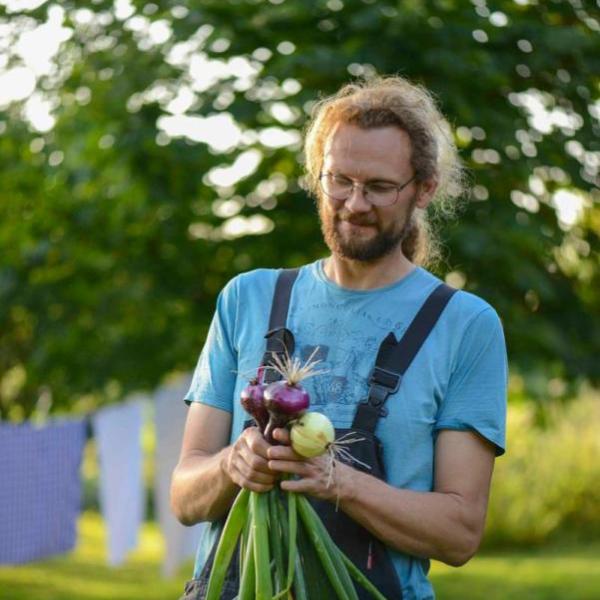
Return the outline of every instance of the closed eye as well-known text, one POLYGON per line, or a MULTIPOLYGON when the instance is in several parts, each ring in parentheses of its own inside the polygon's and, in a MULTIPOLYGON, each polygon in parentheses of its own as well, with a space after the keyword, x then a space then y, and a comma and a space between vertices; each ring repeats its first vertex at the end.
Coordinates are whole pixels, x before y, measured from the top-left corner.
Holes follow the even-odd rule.
POLYGON ((336 184, 346 186, 352 186, 353 184, 352 180, 348 178, 341 175, 333 174, 331 175, 330 176, 331 180, 336 184))
POLYGON ((397 189, 397 186, 388 183, 380 182, 369 182, 364 186, 368 192, 377 193, 384 193, 393 190, 397 189))

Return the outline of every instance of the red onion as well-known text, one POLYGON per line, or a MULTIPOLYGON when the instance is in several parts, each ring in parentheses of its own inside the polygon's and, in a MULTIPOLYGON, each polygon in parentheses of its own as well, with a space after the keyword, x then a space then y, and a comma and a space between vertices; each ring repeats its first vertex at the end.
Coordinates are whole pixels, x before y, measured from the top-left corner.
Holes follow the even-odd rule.
POLYGON ((249 383, 241 392, 240 399, 243 408, 251 415, 260 431, 264 433, 269 417, 264 401, 264 396, 265 386, 254 377, 249 383))
POLYGON ((310 400, 308 392, 297 383, 293 384, 283 380, 272 383, 265 388, 264 393, 264 403, 269 415, 269 420, 264 433, 265 437, 269 443, 275 443, 272 434, 274 429, 278 427, 284 427, 291 421, 301 416, 308 408, 310 404, 310 400))

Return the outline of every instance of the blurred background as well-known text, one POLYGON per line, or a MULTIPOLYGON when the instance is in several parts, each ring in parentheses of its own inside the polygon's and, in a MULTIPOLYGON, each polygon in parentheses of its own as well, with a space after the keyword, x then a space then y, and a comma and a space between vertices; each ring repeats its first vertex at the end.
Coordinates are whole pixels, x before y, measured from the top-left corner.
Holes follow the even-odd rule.
MULTIPOLYGON (((600 192, 600 2, 589 0, 306 0, 86 1, 2 0, 0 10, 0 424, 47 424, 60 417, 83 418, 143 395, 143 480, 148 492, 145 518, 136 549, 118 566, 107 565, 105 528, 98 500, 98 459, 93 435, 87 441, 83 458, 84 504, 74 552, 20 566, 0 566, 0 598, 176 598, 191 571, 190 558, 166 578, 161 570, 166 551, 154 504, 157 390, 192 371, 204 340, 219 290, 235 273, 259 267, 297 266, 325 255, 314 204, 302 186, 301 132, 315 100, 353 79, 378 74, 401 74, 432 89, 449 120, 469 174, 469 197, 453 220, 433 215, 444 243, 444 255, 432 270, 451 284, 483 296, 503 319, 511 367, 507 455, 497 460, 484 549, 459 571, 434 562, 431 574, 440 598, 600 598, 600 247, 600 192)), ((174 410, 182 410, 181 396, 171 395, 174 410)))

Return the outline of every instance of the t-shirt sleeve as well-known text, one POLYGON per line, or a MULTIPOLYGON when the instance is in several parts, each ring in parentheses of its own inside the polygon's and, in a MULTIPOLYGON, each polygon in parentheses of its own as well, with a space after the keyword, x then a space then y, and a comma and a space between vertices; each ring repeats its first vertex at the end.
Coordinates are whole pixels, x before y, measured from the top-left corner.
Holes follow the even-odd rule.
POLYGON ((237 360, 237 353, 234 342, 238 298, 237 279, 232 279, 219 294, 216 308, 204 346, 199 357, 188 393, 184 397, 187 404, 198 402, 231 412, 233 411, 232 402, 236 380, 237 360))
POLYGON ((508 371, 505 340, 500 320, 493 308, 487 307, 475 316, 467 327, 459 346, 454 368, 451 375, 446 395, 441 405, 435 427, 437 431, 444 429, 475 431, 494 445, 497 457, 505 452, 506 407, 508 371))

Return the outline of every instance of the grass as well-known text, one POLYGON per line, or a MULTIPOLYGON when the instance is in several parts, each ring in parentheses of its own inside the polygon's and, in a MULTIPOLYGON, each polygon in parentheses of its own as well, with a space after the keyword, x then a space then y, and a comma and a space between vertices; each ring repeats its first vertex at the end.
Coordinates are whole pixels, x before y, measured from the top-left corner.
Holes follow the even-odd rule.
POLYGON ((439 600, 587 600, 600 600, 600 543, 596 542, 592 544, 560 546, 556 545, 532 550, 518 550, 481 554, 459 570, 440 563, 432 563, 431 578, 439 600))
POLYGON ((94 512, 84 512, 79 522, 79 544, 72 553, 43 561, 17 566, 0 566, 0 600, 158 600, 177 599, 182 594, 184 583, 191 573, 192 565, 188 564, 181 569, 177 577, 170 580, 163 579, 159 573, 164 548, 158 528, 155 523, 146 523, 142 529, 138 549, 131 553, 124 565, 117 567, 108 566, 106 559, 106 533, 101 515, 94 512))
MULTIPOLYGON (((160 566, 163 550, 161 537, 155 524, 146 523, 141 534, 139 549, 132 553, 124 566, 112 568, 106 564, 105 531, 101 517, 97 513, 85 512, 80 519, 80 542, 75 551, 67 555, 21 566, 0 566, 0 600, 176 600, 181 595, 184 583, 191 573, 192 563, 185 564, 176 577, 170 580, 161 579, 160 566)), ((431 575, 439 600, 521 600, 598 600, 600 596, 600 543, 583 545, 552 546, 535 550, 511 551, 481 554, 464 567, 455 569, 439 563, 433 563, 431 575)))

